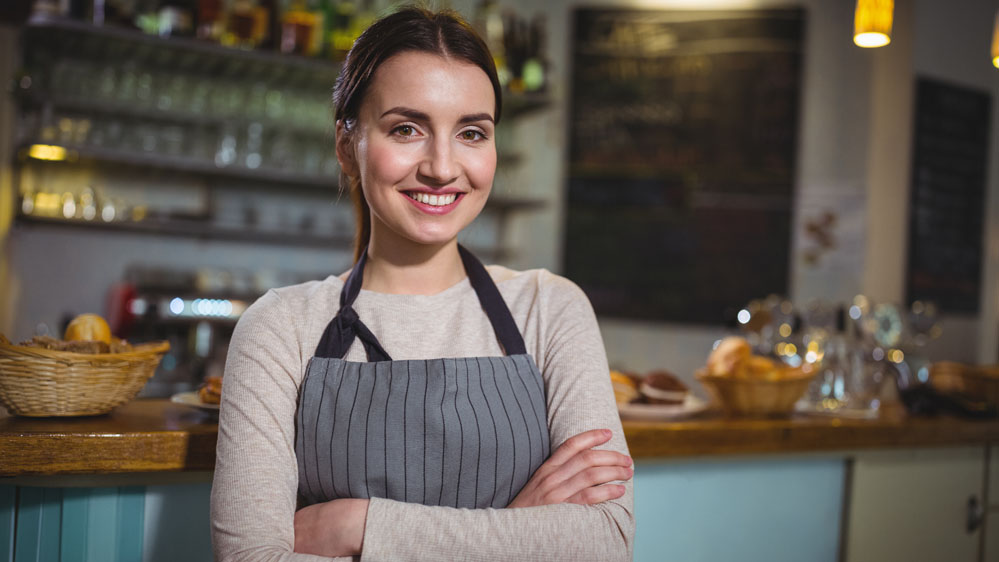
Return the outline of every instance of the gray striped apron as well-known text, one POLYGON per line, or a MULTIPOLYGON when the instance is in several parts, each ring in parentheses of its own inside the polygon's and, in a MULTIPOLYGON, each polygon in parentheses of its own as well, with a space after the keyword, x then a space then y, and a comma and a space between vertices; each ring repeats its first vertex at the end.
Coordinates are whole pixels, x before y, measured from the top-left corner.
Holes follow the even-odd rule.
POLYGON ((299 493, 303 506, 335 499, 381 497, 406 502, 467 508, 502 508, 509 504, 551 452, 543 380, 504 301, 487 271, 473 255, 459 245, 459 252, 471 283, 506 355, 495 357, 448 358, 425 360, 392 360, 351 307, 361 288, 366 251, 355 266, 341 291, 339 312, 326 328, 301 385, 297 415, 295 448, 299 473, 299 493), (356 337, 363 343, 369 362, 350 362, 343 359, 356 337))

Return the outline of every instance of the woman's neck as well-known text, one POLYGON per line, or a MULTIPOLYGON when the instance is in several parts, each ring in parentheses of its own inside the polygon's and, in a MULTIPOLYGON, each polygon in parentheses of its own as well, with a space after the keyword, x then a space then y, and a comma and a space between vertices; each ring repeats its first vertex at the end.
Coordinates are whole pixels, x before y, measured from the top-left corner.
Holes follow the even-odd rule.
POLYGON ((395 294, 432 295, 441 292, 463 280, 466 275, 459 253, 456 239, 439 245, 425 245, 406 240, 395 239, 379 243, 378 237, 372 236, 369 244, 362 288, 374 292, 395 294))

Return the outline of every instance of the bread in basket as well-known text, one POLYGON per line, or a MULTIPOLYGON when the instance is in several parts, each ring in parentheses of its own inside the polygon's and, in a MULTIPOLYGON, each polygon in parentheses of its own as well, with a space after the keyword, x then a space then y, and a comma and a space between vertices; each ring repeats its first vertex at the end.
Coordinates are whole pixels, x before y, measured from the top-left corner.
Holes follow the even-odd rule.
POLYGON ((84 353, 14 345, 0 334, 0 402, 11 414, 33 417, 64 416, 82 416, 103 414, 133 398, 153 375, 162 357, 169 349, 169 343, 165 341, 134 345, 130 351, 114 353, 84 353))

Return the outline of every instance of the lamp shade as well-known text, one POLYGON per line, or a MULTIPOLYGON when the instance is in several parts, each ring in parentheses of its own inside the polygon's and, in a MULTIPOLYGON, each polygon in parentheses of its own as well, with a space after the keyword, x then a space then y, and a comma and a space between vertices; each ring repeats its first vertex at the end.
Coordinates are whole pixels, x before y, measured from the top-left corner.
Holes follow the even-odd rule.
POLYGON ((993 65, 997 68, 999 68, 999 11, 997 11, 993 32, 991 48, 991 57, 993 65))
POLYGON ((854 41, 856 45, 866 48, 873 48, 887 45, 891 39, 891 35, 893 16, 894 0, 857 0, 855 15, 855 26, 854 41))

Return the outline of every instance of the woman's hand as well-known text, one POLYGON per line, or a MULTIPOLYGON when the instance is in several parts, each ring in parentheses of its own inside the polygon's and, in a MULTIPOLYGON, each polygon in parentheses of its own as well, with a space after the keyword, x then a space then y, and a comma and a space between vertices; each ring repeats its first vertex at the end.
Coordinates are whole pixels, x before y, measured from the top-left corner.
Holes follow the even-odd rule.
POLYGON ((612 481, 630 479, 633 474, 631 458, 618 452, 592 449, 610 440, 612 434, 610 430, 599 429, 584 432, 574 436, 564 442, 546 462, 542 464, 508 507, 512 508, 545 505, 560 503, 594 504, 621 497, 626 491, 623 485, 607 484, 612 481))
POLYGON ((364 529, 368 505, 368 499, 343 498, 309 506, 297 511, 294 518, 295 541, 294 552, 312 554, 330 557, 359 555, 361 553, 364 529))

